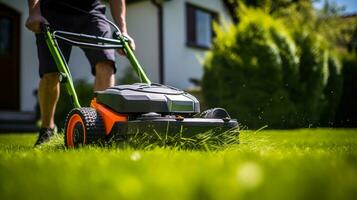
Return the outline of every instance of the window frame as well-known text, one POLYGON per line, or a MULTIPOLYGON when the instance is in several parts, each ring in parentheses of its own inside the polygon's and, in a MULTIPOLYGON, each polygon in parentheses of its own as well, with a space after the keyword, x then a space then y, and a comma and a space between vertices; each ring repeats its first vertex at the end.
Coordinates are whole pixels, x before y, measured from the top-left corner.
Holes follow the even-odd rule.
POLYGON ((211 44, 216 35, 213 29, 213 22, 219 22, 218 18, 219 16, 217 12, 208 9, 188 2, 186 2, 185 7, 186 13, 185 18, 186 16, 186 22, 185 26, 186 30, 186 36, 185 38, 186 42, 186 46, 200 49, 207 50, 211 49, 212 46, 208 46, 200 44, 197 43, 196 33, 197 33, 196 17, 195 12, 198 10, 205 13, 209 14, 211 17, 211 27, 210 25, 211 31, 211 44))

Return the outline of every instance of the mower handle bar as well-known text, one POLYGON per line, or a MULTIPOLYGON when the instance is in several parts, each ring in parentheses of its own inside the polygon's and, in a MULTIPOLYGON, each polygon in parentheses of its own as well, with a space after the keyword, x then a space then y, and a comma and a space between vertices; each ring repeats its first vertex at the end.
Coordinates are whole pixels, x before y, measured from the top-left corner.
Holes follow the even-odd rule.
MULTIPOLYGON (((129 40, 118 30, 113 33, 113 38, 105 38, 103 37, 84 34, 75 33, 57 30, 52 32, 50 26, 48 23, 40 23, 41 31, 45 34, 46 42, 52 51, 54 57, 61 57, 58 65, 68 65, 65 63, 61 64, 61 62, 65 62, 64 58, 60 50, 56 41, 56 38, 60 39, 72 45, 81 47, 85 48, 102 49, 123 49, 133 68, 136 72, 139 77, 140 81, 151 85, 151 82, 146 75, 129 44, 129 40)), ((69 72, 68 66, 60 66, 60 68, 67 68, 68 74, 69 72)))
MULTIPOLYGON (((85 34, 76 33, 63 31, 57 31, 53 31, 53 33, 52 34, 54 38, 63 40, 71 45, 80 47, 84 48, 97 49, 122 49, 124 48, 123 44, 121 40, 102 37, 85 34)), ((42 28, 41 28, 43 32, 47 30, 49 28, 49 24, 41 24, 42 28)), ((128 39, 124 37, 125 42, 126 41, 130 41, 128 39)))
POLYGON ((119 41, 117 41, 117 44, 107 44, 105 43, 109 41, 105 41, 103 40, 108 38, 97 37, 89 35, 80 34, 68 33, 60 31, 55 31, 53 34, 55 38, 60 39, 74 46, 83 47, 81 48, 100 49, 122 49, 123 47, 122 43, 119 41), (88 40, 92 40, 93 41, 88 41, 88 40), (60 34, 62 35, 57 35, 60 34))

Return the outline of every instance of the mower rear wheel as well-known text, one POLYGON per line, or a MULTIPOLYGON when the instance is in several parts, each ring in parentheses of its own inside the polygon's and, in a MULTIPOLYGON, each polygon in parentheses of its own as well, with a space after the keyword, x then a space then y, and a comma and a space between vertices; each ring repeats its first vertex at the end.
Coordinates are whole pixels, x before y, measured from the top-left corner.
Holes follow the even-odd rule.
POLYGON ((105 141, 105 131, 103 122, 100 116, 95 109, 87 107, 82 108, 76 108, 71 110, 67 117, 65 124, 65 132, 64 139, 66 147, 71 148, 76 148, 83 145, 90 144, 99 144, 105 141))
POLYGON ((202 118, 217 119, 230 119, 230 116, 226 110, 222 108, 214 108, 206 110, 200 114, 201 119, 202 118))

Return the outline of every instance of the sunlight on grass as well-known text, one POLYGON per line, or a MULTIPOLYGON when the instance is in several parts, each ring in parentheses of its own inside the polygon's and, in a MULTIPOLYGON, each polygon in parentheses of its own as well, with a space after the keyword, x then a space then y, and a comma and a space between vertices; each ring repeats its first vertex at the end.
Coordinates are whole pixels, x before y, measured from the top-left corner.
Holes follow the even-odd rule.
POLYGON ((32 148, 37 135, 0 135, 0 199, 157 199, 353 199, 357 194, 355 187, 357 183, 357 130, 309 129, 287 131, 241 131, 239 138, 240 144, 233 144, 213 151, 180 149, 170 148, 166 146, 154 146, 148 149, 143 149, 130 147, 120 148, 116 146, 100 147, 88 146, 83 148, 67 150, 63 146, 62 134, 57 137, 49 143, 39 148, 32 148))

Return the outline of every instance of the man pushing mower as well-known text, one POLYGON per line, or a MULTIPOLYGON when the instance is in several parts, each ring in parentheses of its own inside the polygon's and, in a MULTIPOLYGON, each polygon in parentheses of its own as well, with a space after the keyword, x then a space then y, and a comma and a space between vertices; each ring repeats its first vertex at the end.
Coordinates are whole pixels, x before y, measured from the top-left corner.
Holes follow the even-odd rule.
MULTIPOLYGON (((41 122, 42 122, 38 138, 34 146, 39 145, 48 141, 55 133, 54 115, 60 92, 59 74, 55 62, 50 53, 46 44, 44 36, 41 32, 41 23, 49 23, 53 28, 71 32, 83 32, 104 37, 111 37, 111 32, 109 24, 104 20, 106 8, 104 4, 99 0, 85 0, 81 1, 67 0, 28 0, 29 11, 29 15, 26 22, 26 27, 36 34, 36 40, 39 63, 39 69, 40 81, 38 91, 38 97, 40 106, 41 122)), ((99 91, 114 86, 114 75, 116 71, 115 62, 115 53, 113 49, 97 50, 99 49, 82 49, 89 61, 91 66, 91 73, 95 76, 94 91, 99 91)), ((135 41, 128 36, 125 17, 126 15, 126 9, 125 0, 109 0, 110 10, 115 23, 129 41, 131 48, 135 49, 135 41)), ((62 41, 57 42, 62 51, 64 57, 68 63, 72 46, 62 41)), ((122 50, 117 53, 123 54, 122 50)))

